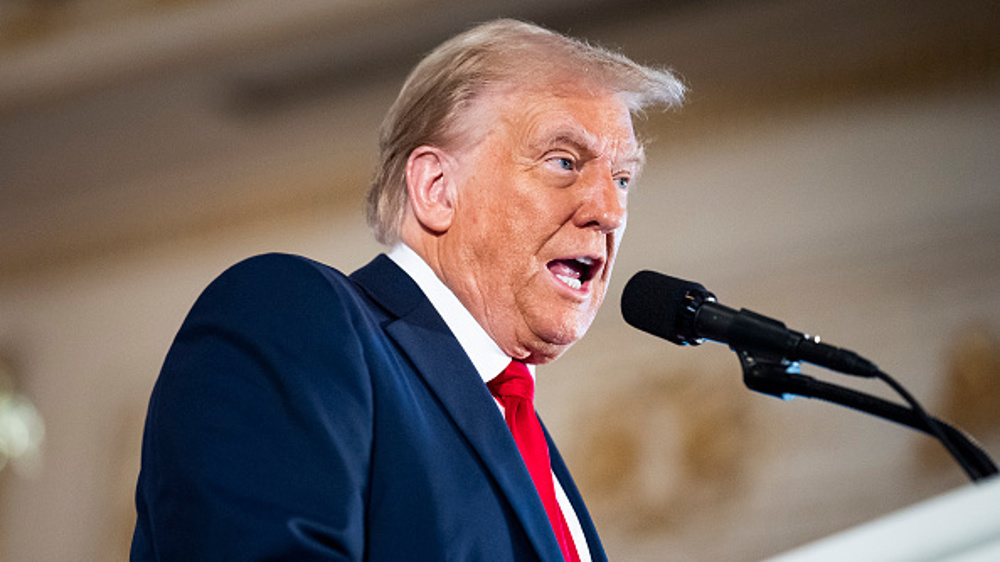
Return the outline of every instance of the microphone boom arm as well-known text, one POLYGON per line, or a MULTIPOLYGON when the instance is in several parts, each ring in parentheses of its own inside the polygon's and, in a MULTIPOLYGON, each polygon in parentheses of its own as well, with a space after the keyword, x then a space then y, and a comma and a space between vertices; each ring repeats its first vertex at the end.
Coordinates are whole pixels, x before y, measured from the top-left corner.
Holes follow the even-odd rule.
POLYGON ((962 432, 944 422, 918 412, 913 409, 861 392, 841 386, 821 381, 792 371, 794 364, 780 358, 758 357, 753 353, 735 349, 743 369, 745 385, 752 390, 784 399, 796 396, 818 399, 864 412, 874 416, 904 425, 939 438, 973 482, 997 475, 998 469, 986 452, 978 446, 962 432))

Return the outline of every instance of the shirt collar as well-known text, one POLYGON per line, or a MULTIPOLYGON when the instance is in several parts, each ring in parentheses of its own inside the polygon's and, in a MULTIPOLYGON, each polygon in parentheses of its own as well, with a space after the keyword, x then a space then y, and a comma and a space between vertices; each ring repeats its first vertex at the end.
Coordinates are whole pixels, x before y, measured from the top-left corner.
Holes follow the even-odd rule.
MULTIPOLYGON (((454 294, 437 276, 427 263, 413 250, 405 244, 399 242, 387 255, 391 259, 413 279, 441 316, 470 359, 483 381, 487 382, 501 373, 512 360, 499 347, 454 294)), ((529 370, 534 377, 534 365, 529 365, 529 370)))

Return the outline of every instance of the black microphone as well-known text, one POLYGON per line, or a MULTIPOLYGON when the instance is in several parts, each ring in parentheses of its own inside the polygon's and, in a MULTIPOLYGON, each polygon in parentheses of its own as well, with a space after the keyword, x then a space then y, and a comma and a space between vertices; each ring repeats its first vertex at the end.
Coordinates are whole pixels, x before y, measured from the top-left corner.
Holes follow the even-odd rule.
POLYGON ((788 329, 782 322, 745 309, 738 311, 718 303, 715 296, 700 284, 679 279, 651 271, 641 271, 633 276, 624 287, 621 303, 622 314, 626 322, 636 328, 679 345, 698 345, 705 339, 727 344, 735 351, 781 358, 793 362, 803 361, 841 373, 866 377, 876 377, 881 372, 874 364, 851 351, 821 343, 819 336, 810 336, 788 329))

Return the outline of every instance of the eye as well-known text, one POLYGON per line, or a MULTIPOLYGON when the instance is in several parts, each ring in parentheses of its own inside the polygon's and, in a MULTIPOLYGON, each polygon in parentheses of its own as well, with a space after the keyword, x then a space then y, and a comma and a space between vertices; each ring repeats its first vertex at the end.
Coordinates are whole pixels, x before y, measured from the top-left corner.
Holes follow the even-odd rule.
POLYGON ((562 170, 569 171, 573 171, 576 165, 575 161, 571 158, 566 156, 557 156, 549 159, 549 161, 562 170))
POLYGON ((621 176, 614 178, 614 182, 619 189, 626 190, 631 183, 631 178, 627 176, 621 176))

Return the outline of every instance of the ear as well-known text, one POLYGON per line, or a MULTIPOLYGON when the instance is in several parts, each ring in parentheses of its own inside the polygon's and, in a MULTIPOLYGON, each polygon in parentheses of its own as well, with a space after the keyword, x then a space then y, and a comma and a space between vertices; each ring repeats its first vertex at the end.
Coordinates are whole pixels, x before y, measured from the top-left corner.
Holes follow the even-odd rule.
POLYGON ((453 220, 455 209, 455 196, 452 176, 448 173, 450 160, 447 153, 436 147, 424 145, 413 150, 408 159, 406 169, 406 176, 409 200, 418 222, 425 228, 434 233, 440 234, 448 230, 453 220))

